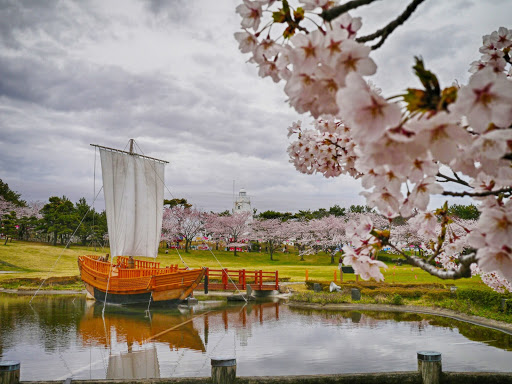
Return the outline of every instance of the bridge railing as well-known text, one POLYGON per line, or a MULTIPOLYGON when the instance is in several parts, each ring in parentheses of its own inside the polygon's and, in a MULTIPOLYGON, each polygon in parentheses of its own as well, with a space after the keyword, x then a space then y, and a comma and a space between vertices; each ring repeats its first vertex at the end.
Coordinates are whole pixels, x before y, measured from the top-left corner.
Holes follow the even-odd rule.
POLYGON ((247 289, 247 285, 256 290, 279 290, 279 280, 278 271, 268 272, 270 271, 254 270, 248 270, 218 269, 206 268, 205 279, 208 279, 208 286, 210 290, 247 289))

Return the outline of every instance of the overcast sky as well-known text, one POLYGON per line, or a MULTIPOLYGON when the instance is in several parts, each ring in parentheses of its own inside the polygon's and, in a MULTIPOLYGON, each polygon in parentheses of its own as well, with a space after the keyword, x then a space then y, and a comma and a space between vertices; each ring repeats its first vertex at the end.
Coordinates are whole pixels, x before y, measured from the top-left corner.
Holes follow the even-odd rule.
MULTIPOLYGON (((133 137, 144 153, 170 162, 166 169, 166 184, 174 197, 183 197, 201 209, 219 211, 232 208, 233 180, 237 191, 243 186, 251 197, 252 206, 259 210, 293 211, 364 203, 359 182, 346 177, 332 179, 299 174, 287 160, 287 127, 295 120, 309 121, 308 116, 299 116, 288 106, 282 84, 259 78, 255 66, 246 62, 248 57, 240 53, 233 35, 239 29, 240 19, 235 12, 238 1, 187 0, 151 1, 0 1, 0 178, 27 201, 65 195, 74 202, 83 196, 90 203, 102 184, 98 163, 95 178, 94 165, 99 159, 90 143, 123 149, 133 137)), ((512 1, 426 0, 406 24, 395 31, 383 47, 372 54, 378 66, 377 74, 371 78, 387 97, 418 84, 411 70, 415 55, 422 55, 428 67, 438 74, 444 87, 456 80, 467 83, 469 63, 477 59, 482 36, 502 26, 511 27, 512 1)), ((408 1, 382 0, 353 13, 363 17, 363 33, 370 33, 386 24, 406 7, 408 1)), ((96 205, 103 207, 102 195, 96 205)))

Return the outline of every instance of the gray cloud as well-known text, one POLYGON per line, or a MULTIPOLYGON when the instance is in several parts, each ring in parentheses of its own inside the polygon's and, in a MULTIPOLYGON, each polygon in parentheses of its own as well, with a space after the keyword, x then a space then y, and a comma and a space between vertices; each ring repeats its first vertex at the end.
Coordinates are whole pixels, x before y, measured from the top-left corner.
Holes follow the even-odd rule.
MULTIPOLYGON (((27 200, 46 199, 52 195, 66 195, 76 202, 80 196, 93 196, 94 152, 89 143, 123 148, 129 138, 135 138, 146 154, 171 160, 165 176, 172 192, 207 210, 231 209, 233 179, 238 187, 246 187, 253 200, 253 206, 258 209, 293 210, 362 203, 360 183, 349 178, 325 179, 318 175, 300 175, 288 161, 286 129, 294 120, 310 121, 307 116, 298 116, 287 104, 282 85, 258 78, 255 65, 246 63, 247 57, 239 53, 233 34, 239 29, 240 21, 234 10, 238 1, 85 1, 0 1, 0 177, 27 200)), ((412 18, 392 34, 384 46, 372 54, 380 69, 373 80, 388 95, 418 84, 412 74, 413 55, 422 55, 428 67, 438 73, 443 84, 467 80, 468 63, 477 58, 482 35, 508 23, 508 16, 512 10, 509 2, 431 1, 422 4, 412 18)), ((384 3, 377 2, 354 13, 364 17, 364 33, 370 33, 383 26, 405 8, 409 0, 384 3)))

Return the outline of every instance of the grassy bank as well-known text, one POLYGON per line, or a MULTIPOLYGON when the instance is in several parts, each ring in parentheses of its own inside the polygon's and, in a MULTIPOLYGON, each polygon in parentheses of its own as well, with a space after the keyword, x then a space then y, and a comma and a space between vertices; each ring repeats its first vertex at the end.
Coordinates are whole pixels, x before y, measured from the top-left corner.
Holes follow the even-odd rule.
POLYGON ((512 294, 500 294, 484 287, 478 289, 472 288, 459 288, 454 292, 447 286, 441 283, 421 284, 416 283, 408 284, 377 283, 373 282, 349 283, 341 283, 341 292, 329 292, 328 282, 318 282, 324 289, 320 292, 311 291, 314 282, 309 282, 306 288, 294 293, 290 300, 299 302, 319 304, 321 305, 330 304, 358 303, 363 304, 384 304, 396 306, 408 305, 450 309, 456 312, 512 323, 512 305, 508 306, 506 310, 501 309, 501 298, 512 299, 512 294), (361 292, 361 300, 356 301, 351 298, 351 288, 358 288, 361 292))
MULTIPOLYGON (((0 271, 16 272, 7 274, 0 274, 0 287, 11 288, 17 285, 18 288, 31 288, 43 279, 49 278, 52 288, 45 284, 42 289, 49 288, 55 289, 58 284, 64 289, 73 289, 79 286, 78 277, 77 256, 85 254, 102 254, 109 253, 109 249, 104 249, 74 246, 69 249, 61 247, 35 243, 13 241, 4 246, 0 244, 0 271)), ((181 256, 190 267, 202 267, 217 268, 240 269, 273 271, 278 270, 280 278, 295 282, 304 282, 307 269, 309 280, 322 281, 333 281, 335 271, 339 282, 339 272, 336 264, 330 264, 330 256, 324 253, 308 256, 302 262, 295 252, 275 254, 272 262, 268 253, 239 253, 235 257, 232 252, 218 251, 213 252, 193 250, 188 253, 180 252, 181 256)), ((487 289, 478 277, 444 282, 415 267, 405 265, 397 266, 389 262, 391 256, 387 262, 389 268, 383 272, 387 283, 402 284, 422 284, 443 283, 456 285, 460 288, 487 289)), ((174 264, 183 265, 176 250, 170 250, 167 255, 162 248, 157 259, 162 266, 174 264)), ((344 274, 344 282, 355 282, 355 276, 351 274, 344 274)))

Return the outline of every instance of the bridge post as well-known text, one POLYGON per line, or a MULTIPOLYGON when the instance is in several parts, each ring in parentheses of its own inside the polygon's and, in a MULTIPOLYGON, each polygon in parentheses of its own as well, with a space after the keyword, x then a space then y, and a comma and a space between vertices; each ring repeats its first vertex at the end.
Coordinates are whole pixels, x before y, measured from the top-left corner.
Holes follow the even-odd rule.
POLYGON ((206 268, 205 274, 204 277, 204 293, 207 294, 208 294, 209 275, 209 268, 206 268))
POLYGON ((227 271, 228 273, 227 269, 222 269, 222 281, 224 290, 227 290, 228 280, 227 275, 228 277, 227 271))
POLYGON ((247 289, 246 282, 246 271, 244 268, 242 271, 242 289, 245 290, 247 289))
POLYGON ((262 270, 258 271, 260 272, 260 282, 259 287, 261 291, 262 288, 263 278, 263 274, 262 270))
POLYGON ((276 270, 275 275, 275 290, 279 290, 279 285, 278 270, 276 270))

